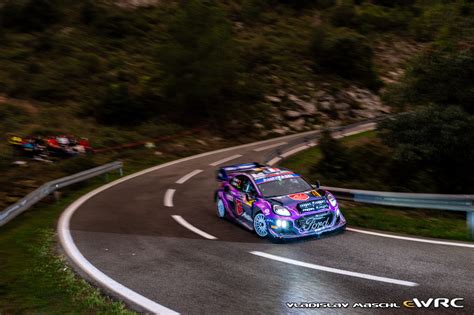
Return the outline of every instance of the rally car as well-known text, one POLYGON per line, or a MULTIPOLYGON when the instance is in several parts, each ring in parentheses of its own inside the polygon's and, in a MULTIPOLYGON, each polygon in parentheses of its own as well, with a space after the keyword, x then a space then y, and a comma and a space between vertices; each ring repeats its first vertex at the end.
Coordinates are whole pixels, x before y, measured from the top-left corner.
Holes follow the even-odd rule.
POLYGON ((346 221, 339 208, 337 200, 330 192, 320 189, 319 185, 311 185, 299 175, 287 169, 270 167, 256 163, 247 163, 221 167, 217 172, 217 180, 221 183, 215 194, 215 199, 217 206, 217 213, 220 218, 227 218, 240 224, 250 230, 254 231, 260 238, 285 239, 316 235, 345 229, 346 221))

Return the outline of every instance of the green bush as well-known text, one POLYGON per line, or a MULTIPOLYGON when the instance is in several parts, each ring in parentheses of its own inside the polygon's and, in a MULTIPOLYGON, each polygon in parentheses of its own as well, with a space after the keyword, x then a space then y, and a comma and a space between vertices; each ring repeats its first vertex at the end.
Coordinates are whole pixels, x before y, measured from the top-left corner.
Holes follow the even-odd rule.
POLYGON ((16 28, 22 31, 41 31, 60 20, 61 16, 60 5, 56 0, 38 0, 18 1, 10 0, 4 4, 0 11, 0 21, 3 26, 9 28, 16 28))
POLYGON ((182 6, 170 27, 170 37, 166 44, 160 47, 158 51, 158 57, 162 67, 164 83, 163 92, 170 114, 180 121, 187 118, 189 123, 195 123, 201 119, 219 120, 233 112, 237 108, 230 105, 243 93, 239 81, 239 69, 237 59, 235 43, 232 37, 231 27, 224 14, 219 7, 206 1, 192 0, 182 6))
POLYGON ((474 50, 470 49, 454 52, 439 50, 429 51, 423 54, 413 61, 407 72, 405 77, 401 84, 396 87, 397 98, 399 103, 407 103, 426 104, 433 103, 443 106, 451 104, 462 106, 468 113, 474 113, 474 70, 474 50))
POLYGON ((391 30, 399 32, 405 30, 409 24, 412 18, 412 12, 398 8, 387 8, 370 4, 366 4, 360 7, 356 20, 354 23, 359 31, 364 32, 376 32, 391 31, 391 30))
POLYGON ((373 58, 373 52, 365 37, 359 34, 344 28, 335 29, 317 28, 314 33, 311 44, 311 51, 316 69, 319 69, 336 74, 342 77, 349 79, 358 80, 370 88, 374 89, 378 89, 381 84, 374 69, 373 58))
POLYGON ((95 117, 98 121, 106 124, 117 125, 123 125, 130 126, 130 125, 152 119, 151 114, 151 108, 149 108, 147 103, 141 101, 139 97, 131 93, 131 92, 127 84, 112 84, 107 89, 103 98, 92 110, 95 117))
POLYGON ((315 7, 319 9, 325 9, 333 6, 336 4, 336 0, 272 0, 289 6, 298 9, 310 7, 315 7))
POLYGON ((354 26, 357 16, 356 11, 354 6, 349 4, 343 4, 337 6, 330 10, 330 20, 332 24, 333 25, 337 27, 350 27, 354 26))
MULTIPOLYGON (((392 174, 399 179, 403 173, 406 182, 410 181, 424 179, 427 183, 434 182, 436 191, 442 193, 471 193, 474 189, 474 162, 474 145, 474 115, 469 115, 460 108, 451 106, 445 108, 433 107, 409 114, 403 115, 393 120, 387 120, 380 125, 381 135, 384 142, 395 150, 393 157, 394 162, 400 166, 397 173, 395 168, 392 174)), ((417 186, 422 187, 424 182, 420 181, 417 186)))

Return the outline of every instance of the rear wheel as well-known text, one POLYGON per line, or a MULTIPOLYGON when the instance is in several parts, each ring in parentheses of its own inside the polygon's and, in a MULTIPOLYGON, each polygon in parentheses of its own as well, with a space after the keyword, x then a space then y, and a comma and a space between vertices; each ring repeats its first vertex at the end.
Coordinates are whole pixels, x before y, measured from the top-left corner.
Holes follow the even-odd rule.
POLYGON ((260 212, 259 212, 254 216, 253 225, 254 229, 256 233, 259 237, 263 238, 267 237, 269 233, 267 223, 264 215, 260 212))
POLYGON ((219 218, 225 218, 226 214, 226 212, 225 205, 223 201, 219 196, 217 199, 217 214, 219 218))

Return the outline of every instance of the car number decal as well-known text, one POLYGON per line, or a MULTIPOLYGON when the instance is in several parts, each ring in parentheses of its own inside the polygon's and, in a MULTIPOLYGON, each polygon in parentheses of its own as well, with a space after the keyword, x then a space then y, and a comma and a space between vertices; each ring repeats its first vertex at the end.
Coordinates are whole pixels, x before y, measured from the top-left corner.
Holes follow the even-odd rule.
POLYGON ((303 193, 299 193, 295 194, 292 194, 288 196, 290 198, 294 200, 301 201, 303 201, 309 199, 309 196, 303 193))

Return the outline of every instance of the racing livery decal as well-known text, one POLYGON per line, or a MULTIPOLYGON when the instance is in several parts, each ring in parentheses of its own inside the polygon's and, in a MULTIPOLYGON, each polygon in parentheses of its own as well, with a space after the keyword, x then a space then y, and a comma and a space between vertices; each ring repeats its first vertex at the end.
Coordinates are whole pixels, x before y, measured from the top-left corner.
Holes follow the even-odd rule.
POLYGON ((288 196, 290 198, 297 201, 304 201, 309 199, 309 196, 307 194, 303 193, 298 193, 296 194, 292 194, 288 196))
POLYGON ((218 169, 216 179, 222 183, 215 194, 216 198, 218 214, 221 218, 225 217, 253 231, 261 238, 282 239, 297 238, 344 230, 346 225, 346 221, 339 208, 336 198, 329 192, 323 189, 317 189, 298 174, 283 168, 273 168, 256 163, 247 163, 222 167, 218 169), (229 215, 222 216, 222 203, 229 215))
POLYGON ((235 203, 235 206, 236 214, 240 216, 243 214, 243 208, 242 203, 241 201, 237 199, 235 203))

